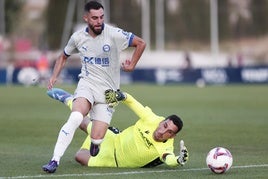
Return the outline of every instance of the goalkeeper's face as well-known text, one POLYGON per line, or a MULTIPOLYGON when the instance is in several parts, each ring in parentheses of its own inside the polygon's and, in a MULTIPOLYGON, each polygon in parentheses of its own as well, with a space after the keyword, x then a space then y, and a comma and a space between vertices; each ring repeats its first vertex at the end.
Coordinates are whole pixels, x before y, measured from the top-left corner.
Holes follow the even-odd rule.
POLYGON ((161 122, 160 122, 156 130, 154 131, 153 136, 154 140, 158 142, 163 142, 171 138, 175 137, 176 134, 178 130, 178 127, 172 122, 174 121, 172 121, 168 119, 169 120, 165 120, 161 122))

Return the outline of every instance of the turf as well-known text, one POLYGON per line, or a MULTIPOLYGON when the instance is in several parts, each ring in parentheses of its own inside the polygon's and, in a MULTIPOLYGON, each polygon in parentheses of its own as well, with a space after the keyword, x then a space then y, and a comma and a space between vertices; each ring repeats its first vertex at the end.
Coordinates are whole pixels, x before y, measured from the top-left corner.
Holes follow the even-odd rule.
MULTIPOLYGON (((145 105, 150 106, 156 114, 166 116, 174 113, 181 116, 184 122, 184 128, 176 138, 177 147, 180 139, 184 139, 186 145, 190 153, 189 162, 183 167, 170 168, 164 165, 155 168, 145 169, 95 168, 82 167, 74 161, 74 155, 81 145, 85 135, 82 131, 77 131, 73 141, 62 159, 61 164, 56 173, 52 175, 46 174, 40 169, 51 157, 59 130, 69 115, 69 110, 62 104, 47 97, 45 87, 0 86, 0 178, 91 178, 180 178, 216 178, 220 177, 233 178, 267 178, 268 172, 268 109, 268 85, 248 85, 210 86, 203 88, 185 85, 174 85, 158 86, 151 84, 134 84, 132 85, 123 85, 121 89, 129 92, 145 105), (227 147, 231 152, 234 159, 233 166, 226 174, 218 175, 212 173, 206 168, 205 158, 208 151, 217 146, 227 147)), ((123 105, 118 105, 111 124, 122 129, 136 122, 136 116, 123 105)), ((60 86, 72 93, 76 86, 60 86)), ((178 146, 175 151, 178 152, 178 146)))

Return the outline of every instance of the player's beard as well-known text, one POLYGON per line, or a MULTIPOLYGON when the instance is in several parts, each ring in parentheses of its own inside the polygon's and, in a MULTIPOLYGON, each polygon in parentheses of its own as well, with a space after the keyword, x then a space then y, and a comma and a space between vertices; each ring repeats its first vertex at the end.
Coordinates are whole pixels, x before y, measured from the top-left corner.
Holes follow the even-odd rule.
POLYGON ((101 34, 103 29, 102 26, 101 24, 101 28, 96 30, 94 27, 95 26, 89 25, 89 27, 95 35, 100 35, 101 34))

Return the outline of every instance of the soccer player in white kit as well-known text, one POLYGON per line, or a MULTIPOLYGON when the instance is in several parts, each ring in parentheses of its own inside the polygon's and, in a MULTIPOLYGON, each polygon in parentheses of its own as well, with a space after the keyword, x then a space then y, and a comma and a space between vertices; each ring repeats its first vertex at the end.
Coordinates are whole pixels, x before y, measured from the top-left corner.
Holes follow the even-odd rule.
MULTIPOLYGON (((119 53, 128 47, 135 47, 132 58, 124 61, 121 65, 122 70, 129 72, 133 71, 145 48, 146 44, 143 39, 129 32, 124 31, 119 28, 113 27, 104 23, 104 9, 102 5, 95 1, 90 1, 85 6, 85 13, 83 18, 87 24, 87 27, 74 33, 69 40, 68 43, 60 57, 58 58, 54 67, 53 73, 48 83, 48 89, 52 89, 58 77, 66 62, 68 57, 74 53, 79 53, 82 65, 79 82, 75 91, 74 96, 72 111, 67 121, 60 130, 54 150, 53 158, 48 163, 42 167, 45 172, 54 173, 58 167, 60 159, 71 142, 74 134, 85 116, 89 113, 92 121, 90 153, 93 157, 97 155, 106 132, 111 120, 114 109, 105 102, 105 90, 110 89, 116 90, 119 89, 120 81, 120 68, 119 53)), ((58 96, 64 100, 65 96, 58 96)))

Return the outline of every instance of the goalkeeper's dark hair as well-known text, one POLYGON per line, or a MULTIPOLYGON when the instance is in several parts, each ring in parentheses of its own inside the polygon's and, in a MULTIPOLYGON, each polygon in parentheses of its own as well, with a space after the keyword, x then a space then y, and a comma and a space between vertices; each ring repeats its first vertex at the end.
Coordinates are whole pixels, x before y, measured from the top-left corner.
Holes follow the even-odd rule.
POLYGON ((173 121, 174 125, 176 125, 178 127, 178 131, 175 133, 177 133, 182 129, 183 125, 183 123, 180 117, 176 115, 171 115, 167 117, 166 120, 168 120, 168 119, 172 121, 173 121))
POLYGON ((84 8, 85 12, 89 12, 91 9, 98 10, 101 8, 104 9, 104 8, 101 3, 100 3, 97 1, 89 1, 89 2, 85 4, 84 8))

